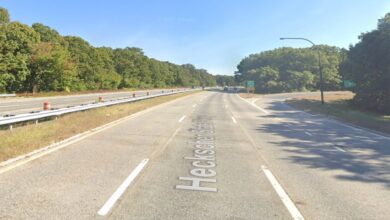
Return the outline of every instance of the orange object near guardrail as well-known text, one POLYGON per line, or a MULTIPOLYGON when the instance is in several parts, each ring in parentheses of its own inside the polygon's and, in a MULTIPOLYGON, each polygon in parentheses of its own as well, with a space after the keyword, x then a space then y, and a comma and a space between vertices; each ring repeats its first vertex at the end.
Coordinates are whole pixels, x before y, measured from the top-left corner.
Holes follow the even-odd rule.
POLYGON ((43 110, 51 110, 51 104, 48 102, 44 102, 43 105, 43 110))
POLYGON ((105 101, 104 100, 102 96, 99 96, 99 97, 98 101, 101 102, 105 101))

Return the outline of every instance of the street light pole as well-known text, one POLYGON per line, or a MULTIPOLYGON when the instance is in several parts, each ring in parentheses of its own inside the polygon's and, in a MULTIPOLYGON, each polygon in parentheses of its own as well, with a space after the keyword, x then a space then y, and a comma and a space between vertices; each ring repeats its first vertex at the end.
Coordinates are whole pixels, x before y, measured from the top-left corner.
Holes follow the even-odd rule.
MULTIPOLYGON (((323 81, 322 66, 321 61, 321 57, 320 50, 319 48, 317 49, 318 53, 318 61, 319 69, 320 85, 321 99, 321 103, 324 104, 324 100, 323 81)), ((302 40, 306 41, 310 43, 315 47, 316 45, 315 43, 308 39, 304 38, 280 38, 280 40, 302 40)))

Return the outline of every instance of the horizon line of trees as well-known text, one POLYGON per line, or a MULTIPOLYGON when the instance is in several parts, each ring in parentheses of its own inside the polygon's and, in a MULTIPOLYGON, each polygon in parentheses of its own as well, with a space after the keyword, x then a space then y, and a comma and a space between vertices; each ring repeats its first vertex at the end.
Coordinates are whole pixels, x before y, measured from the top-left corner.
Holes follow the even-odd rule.
POLYGON ((190 64, 179 65, 147 57, 140 48, 130 47, 113 49, 109 47, 94 47, 80 37, 74 36, 62 36, 55 30, 40 23, 34 23, 31 27, 16 21, 11 21, 7 9, 0 7, 0 93, 7 92, 29 92, 52 91, 74 91, 129 88, 152 88, 186 86, 212 86, 216 85, 215 77, 203 69, 198 69, 190 64))

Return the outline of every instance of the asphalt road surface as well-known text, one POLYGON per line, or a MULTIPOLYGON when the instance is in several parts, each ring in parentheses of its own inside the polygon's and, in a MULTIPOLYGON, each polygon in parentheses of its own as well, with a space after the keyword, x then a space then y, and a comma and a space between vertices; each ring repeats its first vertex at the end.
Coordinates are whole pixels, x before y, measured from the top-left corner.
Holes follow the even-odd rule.
POLYGON ((290 95, 281 97, 269 96, 245 101, 235 94, 216 92, 203 92, 155 107, 50 154, 0 174, 0 219, 294 219, 390 219, 390 138, 319 116, 311 115, 292 109, 281 101, 290 95))
POLYGON ((168 91, 172 91, 169 89, 161 89, 159 90, 147 90, 123 92, 101 93, 84 94, 80 95, 58 96, 48 97, 26 98, 22 97, 12 98, 0 98, 0 116, 10 114, 12 115, 26 113, 42 110, 44 101, 48 101, 50 103, 52 108, 61 108, 69 106, 73 106, 82 104, 86 104, 96 102, 99 98, 100 95, 104 100, 117 99, 127 97, 132 97, 133 93, 138 97, 141 96, 145 96, 148 91, 150 95, 168 91))

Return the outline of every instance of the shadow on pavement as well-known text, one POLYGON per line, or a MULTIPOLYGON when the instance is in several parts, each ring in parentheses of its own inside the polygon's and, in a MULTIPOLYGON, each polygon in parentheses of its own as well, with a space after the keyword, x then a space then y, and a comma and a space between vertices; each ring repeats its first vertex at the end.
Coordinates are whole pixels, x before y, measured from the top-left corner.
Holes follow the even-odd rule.
POLYGON ((281 148, 290 155, 287 159, 295 163, 301 164, 309 168, 327 170, 338 170, 347 171, 342 174, 335 175, 337 179, 370 183, 378 183, 390 189, 390 140, 362 131, 357 131, 321 117, 308 115, 299 111, 295 111, 284 104, 275 102, 270 104, 270 109, 275 110, 276 114, 264 116, 258 116, 264 118, 272 118, 276 117, 286 119, 289 121, 288 123, 280 121, 262 124, 257 130, 263 133, 273 134, 281 137, 268 142, 281 148))

